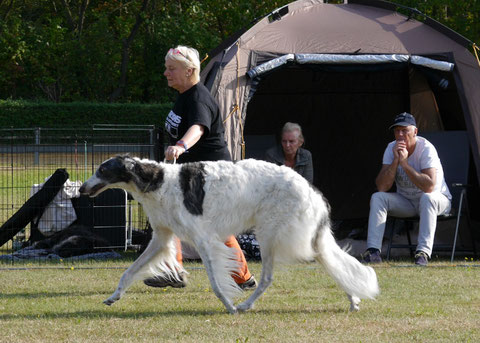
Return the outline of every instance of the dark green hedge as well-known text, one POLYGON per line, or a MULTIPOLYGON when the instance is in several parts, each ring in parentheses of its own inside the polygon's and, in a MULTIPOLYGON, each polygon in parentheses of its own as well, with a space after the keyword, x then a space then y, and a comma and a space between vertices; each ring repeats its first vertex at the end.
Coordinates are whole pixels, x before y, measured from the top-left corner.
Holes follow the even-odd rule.
POLYGON ((155 127, 163 127, 165 119, 173 104, 153 104, 89 103, 85 102, 67 103, 35 102, 22 101, 0 100, 0 128, 28 128, 32 127, 55 128, 59 128, 66 127, 70 128, 81 127, 90 127, 95 124, 151 125, 155 125, 155 127))

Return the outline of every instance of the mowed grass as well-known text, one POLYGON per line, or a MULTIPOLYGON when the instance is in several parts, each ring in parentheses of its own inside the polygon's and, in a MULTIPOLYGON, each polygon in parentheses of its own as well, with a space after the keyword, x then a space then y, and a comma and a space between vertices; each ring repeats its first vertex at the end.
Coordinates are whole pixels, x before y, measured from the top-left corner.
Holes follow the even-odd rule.
MULTIPOLYGON (((413 267, 410 262, 384 263, 375 267, 381 289, 379 299, 362 301, 360 312, 348 313, 349 303, 345 295, 318 264, 302 264, 276 267, 274 283, 258 301, 252 311, 235 315, 229 315, 212 292, 202 265, 197 263, 185 263, 190 274, 188 287, 181 289, 157 289, 146 287, 140 281, 133 285, 122 299, 109 308, 101 302, 112 294, 128 262, 89 262, 61 268, 47 265, 41 269, 20 265, 21 270, 13 270, 4 265, 0 272, 0 342, 480 342, 480 269, 476 262, 466 262, 456 266, 441 262, 431 263, 427 268, 413 267)), ((250 269, 259 277, 260 264, 249 262, 250 269)))

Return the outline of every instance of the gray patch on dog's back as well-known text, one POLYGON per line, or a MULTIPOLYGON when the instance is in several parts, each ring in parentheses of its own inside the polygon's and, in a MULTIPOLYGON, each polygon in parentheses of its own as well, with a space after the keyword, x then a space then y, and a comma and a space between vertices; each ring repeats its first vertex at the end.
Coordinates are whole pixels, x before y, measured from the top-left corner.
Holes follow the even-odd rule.
POLYGON ((164 170, 160 167, 154 164, 147 164, 135 162, 134 171, 137 178, 135 178, 135 182, 139 190, 145 193, 154 191, 161 187, 164 179, 164 170))
POLYGON ((180 184, 183 194, 184 199, 183 202, 187 210, 194 215, 203 215, 203 203, 205 195, 204 187, 205 181, 204 174, 205 176, 204 164, 196 162, 192 163, 183 164, 180 171, 180 184))

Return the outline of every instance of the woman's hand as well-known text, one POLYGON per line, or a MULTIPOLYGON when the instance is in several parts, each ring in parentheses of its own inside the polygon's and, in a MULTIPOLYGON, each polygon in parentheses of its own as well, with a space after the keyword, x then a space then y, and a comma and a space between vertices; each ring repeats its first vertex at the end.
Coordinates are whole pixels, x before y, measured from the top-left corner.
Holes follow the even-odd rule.
POLYGON ((168 146, 165 152, 165 156, 166 160, 171 160, 178 159, 180 155, 181 155, 185 152, 185 148, 179 145, 176 145, 172 146, 168 146))
POLYGON ((198 142, 198 141, 204 133, 205 129, 202 125, 196 124, 190 127, 182 138, 178 141, 176 145, 169 146, 165 152, 165 158, 168 160, 178 159, 180 155, 186 152, 186 149, 190 149, 194 144, 198 142))

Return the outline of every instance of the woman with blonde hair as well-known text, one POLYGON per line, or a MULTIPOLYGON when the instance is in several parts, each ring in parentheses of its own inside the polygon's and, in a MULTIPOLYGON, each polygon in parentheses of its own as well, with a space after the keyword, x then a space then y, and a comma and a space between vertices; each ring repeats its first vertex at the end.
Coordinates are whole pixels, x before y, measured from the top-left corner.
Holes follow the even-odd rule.
MULTIPOLYGON (((209 91, 200 81, 200 63, 198 50, 180 45, 169 50, 165 57, 165 70, 164 75, 167 79, 168 86, 180 92, 178 97, 166 120, 165 127, 170 139, 170 143, 165 152, 165 159, 170 160, 176 159, 178 163, 205 161, 232 160, 224 138, 224 129, 218 105, 209 91)), ((241 289, 252 289, 256 287, 256 281, 250 273, 243 253, 235 237, 231 235, 225 244, 236 250, 237 259, 239 267, 232 276, 241 289)), ((154 287, 163 287, 167 286, 184 287, 186 279, 183 274, 183 282, 179 283, 160 277, 156 277, 145 280, 145 284, 154 287)), ((177 239, 177 260, 182 263, 181 241, 177 239)))

